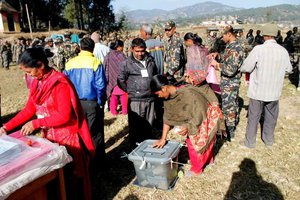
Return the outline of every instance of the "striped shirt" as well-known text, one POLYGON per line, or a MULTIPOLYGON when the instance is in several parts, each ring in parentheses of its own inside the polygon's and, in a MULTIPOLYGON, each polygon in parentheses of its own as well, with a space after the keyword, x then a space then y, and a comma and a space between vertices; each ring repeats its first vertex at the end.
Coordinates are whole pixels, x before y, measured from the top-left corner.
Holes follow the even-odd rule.
POLYGON ((253 49, 245 60, 240 69, 241 72, 247 72, 251 73, 250 78, 250 82, 247 94, 249 98, 266 102, 275 101, 279 100, 281 93, 283 85, 285 73, 292 71, 292 67, 289 56, 288 52, 273 39, 265 40, 264 44, 256 46, 253 49))

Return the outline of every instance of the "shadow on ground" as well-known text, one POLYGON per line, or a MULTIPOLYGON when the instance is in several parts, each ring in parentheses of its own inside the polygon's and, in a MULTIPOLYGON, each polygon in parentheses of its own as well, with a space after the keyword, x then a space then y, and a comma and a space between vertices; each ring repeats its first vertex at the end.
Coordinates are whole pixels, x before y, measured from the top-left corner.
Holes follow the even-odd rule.
POLYGON ((264 181, 257 171, 257 169, 254 161, 250 159, 245 158, 239 166, 240 170, 238 172, 234 172, 232 176, 231 183, 227 192, 224 199, 225 200, 252 199, 259 199, 282 200, 284 199, 282 194, 275 184, 264 181))

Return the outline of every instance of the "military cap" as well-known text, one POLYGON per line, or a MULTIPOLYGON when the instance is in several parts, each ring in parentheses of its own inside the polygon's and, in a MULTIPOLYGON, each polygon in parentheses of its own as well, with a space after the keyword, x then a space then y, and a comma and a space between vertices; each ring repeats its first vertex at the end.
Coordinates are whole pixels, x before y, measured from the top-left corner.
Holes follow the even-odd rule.
POLYGON ((64 41, 59 37, 57 38, 55 38, 54 41, 56 43, 62 43, 64 41))
POLYGON ((228 33, 229 32, 233 34, 234 32, 234 30, 232 26, 230 25, 225 26, 220 32, 221 37, 222 36, 228 33))
POLYGON ((277 35, 277 33, 279 29, 277 25, 275 24, 266 24, 266 25, 262 27, 262 35, 265 36, 269 36, 276 37, 277 35))
POLYGON ((173 28, 174 26, 175 28, 175 22, 172 20, 168 20, 170 21, 166 22, 165 27, 165 29, 169 29, 168 30, 173 28))

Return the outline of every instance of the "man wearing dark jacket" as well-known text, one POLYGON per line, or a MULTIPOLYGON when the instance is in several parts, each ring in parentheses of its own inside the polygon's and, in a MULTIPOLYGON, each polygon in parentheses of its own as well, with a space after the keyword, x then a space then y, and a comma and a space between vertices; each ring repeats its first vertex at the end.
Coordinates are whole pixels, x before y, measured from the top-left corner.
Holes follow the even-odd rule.
POLYGON ((131 47, 132 55, 127 58, 122 64, 121 71, 118 77, 118 84, 120 88, 128 93, 128 113, 129 135, 131 146, 133 148, 135 147, 137 142, 141 142, 147 139, 153 138, 152 131, 152 127, 154 119, 154 97, 151 91, 150 86, 150 82, 153 76, 157 74, 157 68, 155 64, 154 60, 146 51, 146 45, 143 39, 139 38, 135 38, 132 42, 131 47))

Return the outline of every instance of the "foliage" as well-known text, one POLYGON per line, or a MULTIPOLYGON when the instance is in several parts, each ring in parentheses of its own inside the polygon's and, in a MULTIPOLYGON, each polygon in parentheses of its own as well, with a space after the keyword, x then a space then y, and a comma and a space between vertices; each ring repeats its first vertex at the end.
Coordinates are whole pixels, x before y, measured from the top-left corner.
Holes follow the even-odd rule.
POLYGON ((27 6, 31 24, 33 31, 41 29, 48 29, 49 23, 52 28, 58 29, 69 28, 75 28, 92 31, 99 30, 103 34, 107 34, 114 31, 123 31, 127 29, 127 20, 125 14, 117 23, 114 16, 112 4, 110 4, 111 0, 7 0, 6 2, 19 11, 20 15, 20 20, 22 31, 29 31, 29 25, 26 10, 26 4, 27 6))

